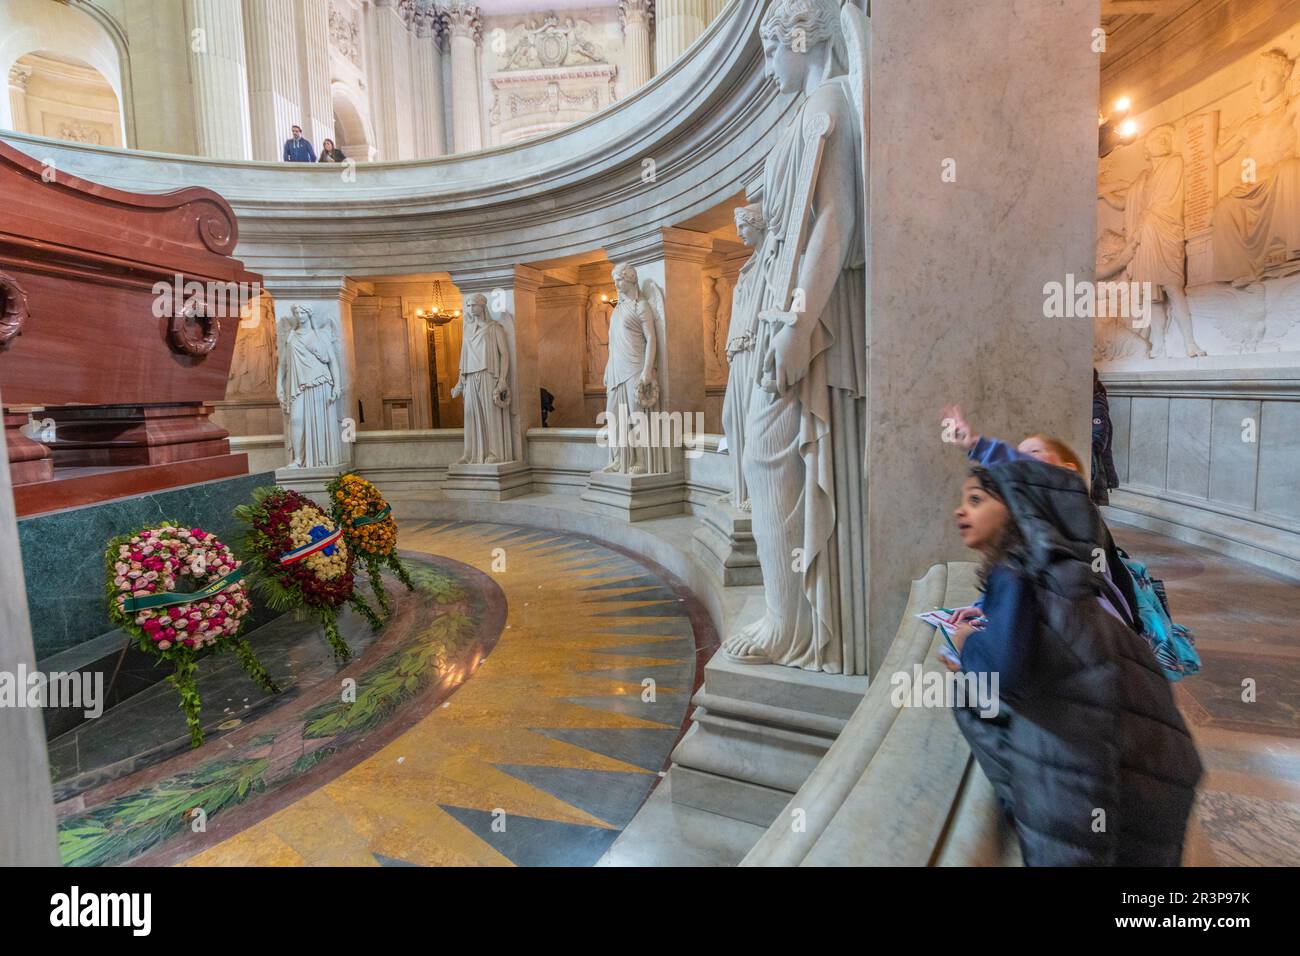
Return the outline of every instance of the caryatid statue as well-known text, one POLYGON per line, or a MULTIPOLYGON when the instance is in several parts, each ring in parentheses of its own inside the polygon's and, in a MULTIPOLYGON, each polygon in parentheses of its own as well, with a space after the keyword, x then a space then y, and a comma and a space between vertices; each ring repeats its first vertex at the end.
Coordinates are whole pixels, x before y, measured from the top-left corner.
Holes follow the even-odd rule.
POLYGON ((660 399, 656 368, 658 348, 656 327, 657 315, 656 304, 662 310, 662 295, 650 279, 639 287, 636 269, 628 262, 613 266, 612 275, 618 294, 617 304, 609 319, 608 356, 604 379, 607 397, 605 423, 609 436, 609 462, 601 471, 631 475, 659 474, 668 472, 668 448, 660 441, 659 424, 660 399))
POLYGON ((508 334, 503 324, 490 316, 487 297, 477 292, 466 299, 459 377, 451 396, 464 395, 464 454, 455 464, 495 464, 516 460, 511 419, 511 396, 509 384, 510 355, 508 334))
POLYGON ((752 527, 763 577, 766 614, 724 641, 724 653, 740 663, 774 663, 830 673, 866 674, 865 477, 863 473, 866 412, 865 158, 867 22, 860 8, 832 0, 771 0, 760 24, 767 76, 796 100, 796 108, 763 163, 762 210, 772 254, 761 257, 757 275, 771 301, 758 312, 754 357, 756 377, 744 426, 743 472, 752 507, 752 527))
MULTIPOLYGON (((1188 357, 1205 356, 1193 335, 1191 311, 1185 289, 1186 263, 1183 210, 1184 184, 1183 159, 1173 148, 1174 129, 1165 125, 1152 129, 1143 140, 1148 165, 1130 185, 1101 194, 1102 200, 1125 213, 1125 248, 1098 276, 1099 280, 1108 279, 1124 267, 1128 282, 1150 283, 1151 301, 1166 298, 1170 315, 1180 330, 1188 357)), ((1150 344, 1163 358, 1165 329, 1152 323, 1150 344)))
POLYGON ((766 224, 759 204, 750 204, 733 210, 737 232, 745 244, 754 248, 754 252, 740 271, 733 291, 732 306, 726 344, 726 354, 729 364, 728 378, 722 412, 722 422, 732 466, 733 482, 732 502, 740 511, 750 511, 751 505, 743 471, 745 440, 744 426, 756 377, 754 345, 759 311, 770 306, 766 293, 767 287, 762 277, 765 268, 770 269, 773 263, 763 261, 771 255, 765 242, 766 224))
POLYGON ((338 405, 341 393, 341 362, 335 343, 326 330, 317 327, 312 311, 306 306, 295 304, 288 315, 277 323, 279 364, 276 385, 276 395, 285 416, 285 431, 291 467, 313 468, 334 466, 346 462, 338 405))

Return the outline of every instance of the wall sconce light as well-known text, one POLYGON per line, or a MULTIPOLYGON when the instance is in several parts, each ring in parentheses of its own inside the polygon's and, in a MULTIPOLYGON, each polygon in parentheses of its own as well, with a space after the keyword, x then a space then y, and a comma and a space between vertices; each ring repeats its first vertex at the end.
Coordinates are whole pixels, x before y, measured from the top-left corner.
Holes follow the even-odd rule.
POLYGON ((1099 141, 1098 145, 1099 157, 1104 157, 1119 146, 1131 143, 1136 139, 1139 129, 1137 122, 1130 115, 1132 107, 1131 99, 1127 96, 1123 96, 1116 100, 1109 115, 1099 113, 1098 119, 1099 127, 1099 141))

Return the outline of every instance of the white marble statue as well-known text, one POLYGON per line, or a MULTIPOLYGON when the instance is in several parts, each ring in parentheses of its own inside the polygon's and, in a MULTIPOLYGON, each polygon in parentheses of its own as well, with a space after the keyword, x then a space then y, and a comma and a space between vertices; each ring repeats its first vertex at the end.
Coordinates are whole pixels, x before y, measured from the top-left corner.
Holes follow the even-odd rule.
POLYGON ((289 315, 277 323, 279 346, 279 365, 276 384, 276 395, 285 416, 285 432, 290 467, 307 468, 335 466, 346 461, 338 407, 341 391, 341 362, 335 343, 326 329, 318 327, 309 307, 295 304, 289 315))
POLYGON ((1253 87, 1257 100, 1257 111, 1226 132, 1215 151, 1215 163, 1222 164, 1238 158, 1243 165, 1228 170, 1237 174, 1238 184, 1218 200, 1213 215, 1213 279, 1245 286, 1267 276, 1286 275, 1300 270, 1300 135, 1296 132, 1300 114, 1300 101, 1287 86, 1295 64, 1280 50, 1268 50, 1257 57, 1253 87))
POLYGON ((772 267, 772 251, 776 245, 765 244, 766 226, 759 203, 735 208, 734 215, 737 231, 744 243, 755 250, 741 269, 734 288, 729 328, 727 333, 726 352, 729 368, 722 412, 722 423, 733 470, 732 504, 741 511, 751 511, 751 506, 743 469, 745 441, 744 426, 756 377, 754 345, 759 311, 770 306, 763 274, 772 267))
POLYGON ((756 277, 772 301, 758 313, 754 357, 757 378, 744 426, 743 472, 752 507, 752 525, 764 582, 766 615, 724 641, 724 652, 743 663, 775 663, 830 673, 865 673, 865 507, 866 333, 864 147, 867 111, 868 26, 860 8, 830 0, 772 0, 760 24, 767 72, 782 93, 795 96, 797 108, 764 160, 761 208, 773 254, 762 256, 756 277))
POLYGON ((605 427, 609 429, 609 461, 602 472, 632 475, 662 474, 668 471, 668 448, 658 439, 657 416, 661 409, 656 367, 658 348, 656 325, 663 308, 662 295, 651 279, 639 286, 636 269, 628 262, 613 266, 612 275, 618 295, 618 301, 610 317, 608 341, 608 357, 604 378, 606 393, 605 427))
POLYGON ((464 395, 464 454, 455 464, 496 464, 516 460, 511 419, 510 356, 508 333, 502 323, 490 315, 486 296, 475 292, 466 299, 459 378, 451 393, 452 397, 464 395))
POLYGON ((1165 326, 1171 316, 1181 333, 1188 357, 1205 356, 1193 334, 1192 316, 1186 292, 1186 260, 1184 226, 1184 165, 1182 156, 1173 150, 1174 128, 1165 124, 1152 129, 1143 140, 1148 165, 1131 184, 1102 192, 1101 199, 1125 213, 1124 236, 1126 245, 1097 275, 1098 280, 1108 279, 1122 271, 1129 282, 1150 284, 1151 301, 1168 300, 1167 318, 1161 323, 1151 316, 1149 329, 1150 355, 1166 357, 1165 326))

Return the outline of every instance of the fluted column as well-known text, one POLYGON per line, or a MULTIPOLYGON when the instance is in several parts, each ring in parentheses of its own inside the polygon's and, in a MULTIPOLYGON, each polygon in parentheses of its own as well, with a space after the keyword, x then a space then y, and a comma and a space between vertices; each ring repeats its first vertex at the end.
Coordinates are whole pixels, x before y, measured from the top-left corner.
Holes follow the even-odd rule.
POLYGON ((482 129, 481 88, 478 66, 478 48, 481 41, 481 24, 479 7, 455 1, 443 14, 445 31, 448 36, 451 61, 453 117, 453 150, 458 153, 481 149, 483 145, 482 129))
POLYGON ((243 18, 241 4, 230 0, 185 0, 185 10, 195 128, 196 152, 202 156, 223 159, 251 159, 251 143, 243 18))
POLYGON ((654 64, 651 51, 651 33, 654 14, 654 0, 619 0, 619 11, 624 33, 625 66, 623 78, 625 95, 630 94, 650 80, 654 73, 654 64))
MULTIPOLYGON (((296 17, 293 0, 243 0, 243 6, 252 155, 255 160, 276 161, 282 157, 283 141, 288 138, 292 125, 302 125, 305 136, 310 140, 312 131, 306 122, 300 100, 302 92, 299 73, 296 17)), ((320 144, 317 139, 313 145, 319 150, 320 144)))
MULTIPOLYGON (((335 139, 330 64, 329 31, 328 21, 330 0, 296 0, 298 21, 298 47, 301 117, 304 134, 312 140, 318 152, 325 138, 335 139)), ((364 156, 355 158, 365 160, 364 156)))
POLYGON ((445 153, 445 124, 443 107, 442 54, 441 44, 442 22, 438 12, 431 2, 417 12, 412 42, 413 60, 413 110, 415 115, 418 159, 440 156, 445 153))
POLYGON ((26 89, 32 74, 31 68, 15 64, 10 67, 8 75, 9 99, 11 114, 11 120, 9 128, 21 132, 33 132, 29 127, 26 100, 26 89))
POLYGON ((409 52, 406 26, 397 0, 372 0, 372 6, 368 8, 366 21, 369 57, 367 64, 369 76, 371 113, 380 160, 391 161, 411 157, 413 153, 413 132, 409 124, 409 97, 402 83, 409 82, 409 52))
POLYGON ((657 0, 655 14, 656 73, 662 72, 673 64, 700 34, 709 20, 710 6, 709 0, 657 0))

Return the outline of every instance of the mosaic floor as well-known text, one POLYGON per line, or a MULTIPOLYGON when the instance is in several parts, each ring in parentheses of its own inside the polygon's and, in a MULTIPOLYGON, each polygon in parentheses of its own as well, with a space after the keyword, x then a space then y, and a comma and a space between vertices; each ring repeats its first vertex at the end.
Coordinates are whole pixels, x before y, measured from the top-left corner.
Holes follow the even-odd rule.
POLYGON ((319 692, 251 719, 236 734, 80 794, 65 793, 61 828, 66 862, 225 865, 591 865, 602 855, 652 791, 683 726, 698 665, 717 645, 702 609, 660 569, 585 538, 500 524, 428 522, 403 526, 403 551, 439 554, 440 602, 380 641, 400 645, 371 648, 319 692), (364 722, 337 702, 337 678, 354 673, 373 710, 364 722), (160 819, 175 819, 178 804, 192 805, 196 790, 207 815, 204 833, 181 827, 159 835, 160 819), (429 671, 429 689, 406 702, 380 701, 422 669, 429 671), (334 739, 350 733, 350 750, 334 739))
POLYGON ((1174 620, 1193 629, 1203 669, 1175 685, 1175 696, 1194 734, 1206 771, 1199 790, 1194 824, 1189 835, 1186 861, 1194 865, 1247 866, 1251 865, 1300 866, 1300 626, 1300 589, 1293 581, 1166 537, 1113 524, 1117 541, 1165 580, 1174 620))

